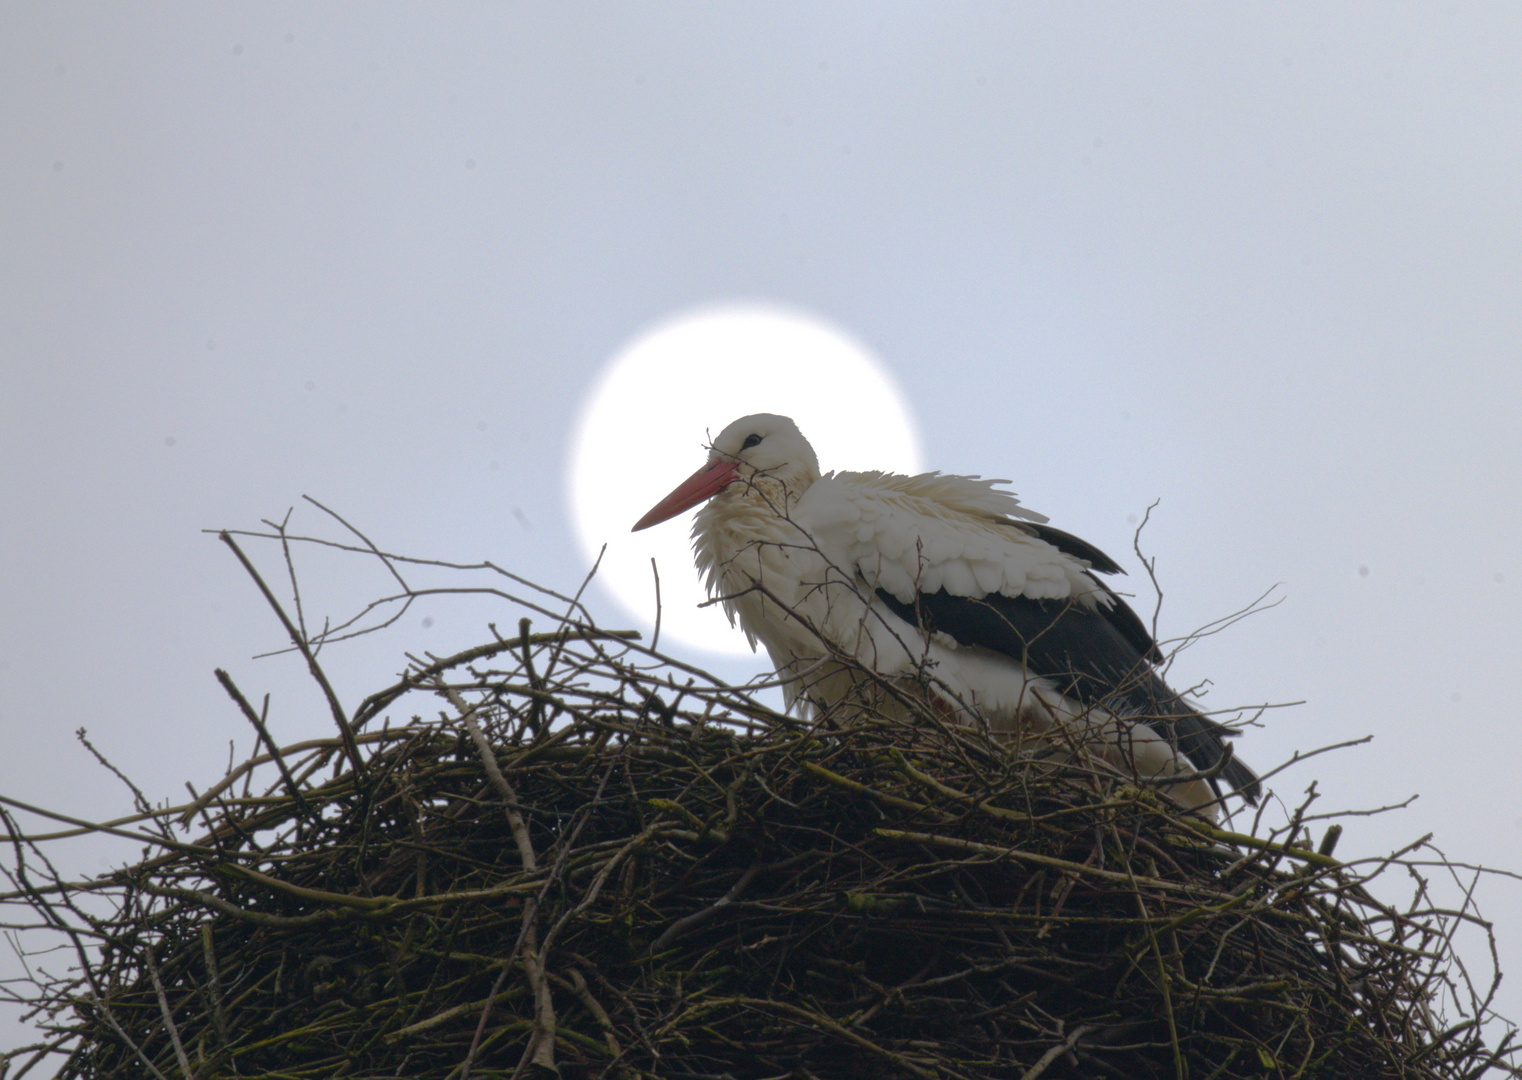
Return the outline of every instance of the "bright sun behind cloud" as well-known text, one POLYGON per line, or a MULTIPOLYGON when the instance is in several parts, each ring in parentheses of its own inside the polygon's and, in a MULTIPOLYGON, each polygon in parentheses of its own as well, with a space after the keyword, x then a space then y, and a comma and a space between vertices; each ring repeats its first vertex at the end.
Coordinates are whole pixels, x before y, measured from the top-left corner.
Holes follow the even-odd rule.
POLYGON ((708 441, 735 418, 768 411, 791 416, 815 448, 823 470, 876 469, 901 472, 922 471, 920 439, 907 399, 881 361, 861 342, 816 316, 772 304, 738 303, 703 307, 681 313, 638 334, 608 362, 583 404, 570 454, 569 483, 575 532, 589 567, 606 542, 598 579, 643 630, 653 626, 656 609, 652 556, 660 572, 662 642, 715 653, 746 654, 750 648, 717 607, 698 608, 706 597, 693 565, 689 536, 694 511, 635 535, 629 531, 636 520, 705 461, 708 441))

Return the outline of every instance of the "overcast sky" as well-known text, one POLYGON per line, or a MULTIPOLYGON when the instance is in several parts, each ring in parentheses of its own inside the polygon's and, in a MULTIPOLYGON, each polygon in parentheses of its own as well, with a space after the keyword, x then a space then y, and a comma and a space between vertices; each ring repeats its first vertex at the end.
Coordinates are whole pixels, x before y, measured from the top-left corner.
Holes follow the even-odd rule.
MULTIPOLYGON (((211 676, 224 665, 251 696, 272 692, 271 725, 283 740, 329 731, 321 702, 290 658, 251 659, 282 644, 280 629, 211 527, 252 527, 314 495, 392 551, 501 565, 543 584, 572 589, 588 569, 570 530, 565 467, 577 414, 602 365, 644 330, 682 310, 723 301, 777 302, 824 318, 874 349, 912 404, 929 467, 1010 477, 1025 503, 1144 573, 1129 549, 1136 518, 1160 499, 1144 538, 1164 587, 1163 636, 1185 635, 1277 586, 1280 606, 1199 643, 1178 659, 1175 684, 1211 679, 1211 706, 1298 701, 1240 740, 1239 755, 1262 770, 1324 743, 1374 734, 1373 744, 1301 764, 1272 785, 1292 805, 1314 779, 1326 810, 1420 800, 1394 815, 1350 821, 1339 855, 1379 853, 1431 832, 1450 856, 1522 871, 1522 740, 1516 714, 1522 519, 1522 10, 1512 5, 890 5, 7 5, 0 26, 0 793, 90 818, 129 812, 132 800, 74 740, 79 726, 155 800, 206 787, 252 734, 211 676)), ((518 613, 442 602, 326 659, 350 702, 389 680, 409 651, 460 649, 518 613)), ((1522 1016, 1522 884, 1496 879, 1479 889, 1511 972, 1501 1011, 1522 1016)), ((308 613, 343 615, 386 581, 321 558, 305 564, 308 613)), ((607 464, 609 485, 648 485, 652 503, 681 477, 643 475, 636 446, 607 464)), ((132 855, 79 846, 63 862, 87 873, 132 855)), ((595 585, 588 602, 611 625, 625 616, 595 585)), ((696 442, 733 416, 690 416, 696 442)), ((762 665, 712 660, 738 679, 762 665)), ((293 522, 326 528, 309 506, 293 522)))

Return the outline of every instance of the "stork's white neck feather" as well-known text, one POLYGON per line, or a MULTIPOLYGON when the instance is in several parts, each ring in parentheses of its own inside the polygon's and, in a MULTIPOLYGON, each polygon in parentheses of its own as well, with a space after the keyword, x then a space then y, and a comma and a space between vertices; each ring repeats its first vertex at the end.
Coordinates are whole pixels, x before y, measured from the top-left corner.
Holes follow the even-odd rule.
MULTIPOLYGON (((762 472, 742 465, 741 478, 708 501, 696 514, 692 532, 695 561, 711 597, 723 597, 723 607, 733 625, 737 617, 753 648, 757 642, 757 628, 763 625, 764 598, 754 591, 756 585, 779 589, 794 576, 782 572, 788 549, 808 539, 791 521, 791 513, 801 497, 820 476, 811 455, 809 460, 762 472)), ((778 597, 786 605, 793 604, 795 597, 778 597)))

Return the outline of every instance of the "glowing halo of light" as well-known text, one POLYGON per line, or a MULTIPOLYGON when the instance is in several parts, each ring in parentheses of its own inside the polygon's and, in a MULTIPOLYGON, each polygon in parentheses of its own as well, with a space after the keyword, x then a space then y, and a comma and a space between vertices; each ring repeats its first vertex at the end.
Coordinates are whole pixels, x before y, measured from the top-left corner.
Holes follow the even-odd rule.
POLYGON ((880 359, 858 339, 812 314, 772 303, 738 302, 705 306, 678 313, 637 334, 609 360, 583 402, 569 452, 568 481, 573 528, 588 568, 606 543, 596 581, 624 610, 620 613, 648 633, 657 613, 651 557, 660 572, 661 644, 730 655, 749 654, 749 646, 716 605, 699 608, 707 598, 692 562, 689 535, 693 511, 634 535, 631 524, 704 461, 707 441, 735 418, 755 412, 791 415, 816 449, 823 469, 881 469, 914 473, 922 470, 919 431, 906 397, 880 359))

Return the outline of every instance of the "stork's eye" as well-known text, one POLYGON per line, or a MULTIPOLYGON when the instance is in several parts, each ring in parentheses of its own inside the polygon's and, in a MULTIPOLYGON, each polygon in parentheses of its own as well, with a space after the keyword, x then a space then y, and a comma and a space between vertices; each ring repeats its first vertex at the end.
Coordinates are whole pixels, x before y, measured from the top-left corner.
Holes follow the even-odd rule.
POLYGON ((761 443, 764 437, 759 434, 751 434, 746 439, 742 445, 741 449, 742 451, 753 447, 761 443))

